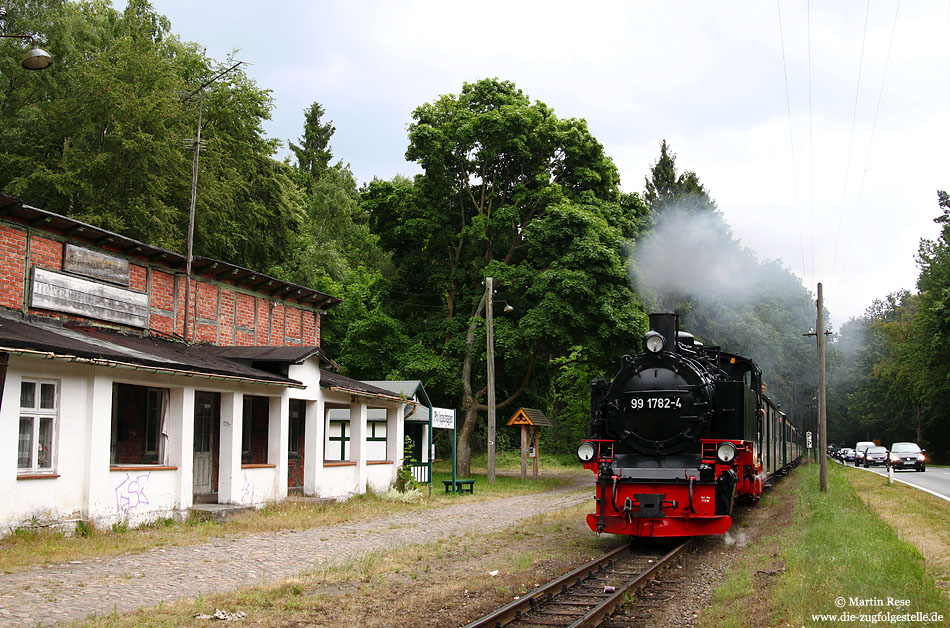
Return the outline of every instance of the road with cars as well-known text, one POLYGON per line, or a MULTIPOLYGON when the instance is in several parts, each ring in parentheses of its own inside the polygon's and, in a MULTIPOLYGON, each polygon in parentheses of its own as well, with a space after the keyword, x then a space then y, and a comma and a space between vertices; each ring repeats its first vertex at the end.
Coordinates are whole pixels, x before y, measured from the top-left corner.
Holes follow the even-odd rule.
MULTIPOLYGON (((925 472, 919 472, 912 470, 902 470, 893 472, 895 479, 930 492, 950 501, 950 468, 928 465, 925 472)), ((876 473, 883 476, 887 476, 887 469, 883 467, 870 467, 866 470, 862 467, 856 467, 862 470, 876 473)), ((853 466, 852 463, 846 466, 853 466)))

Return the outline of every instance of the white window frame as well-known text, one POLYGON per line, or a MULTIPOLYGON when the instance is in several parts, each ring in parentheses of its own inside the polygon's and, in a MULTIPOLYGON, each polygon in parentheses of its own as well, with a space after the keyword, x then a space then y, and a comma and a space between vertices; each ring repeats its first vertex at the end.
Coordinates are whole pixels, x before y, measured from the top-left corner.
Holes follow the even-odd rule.
POLYGON ((352 430, 350 408, 345 406, 332 406, 328 405, 325 411, 326 431, 324 446, 324 462, 351 462, 352 452, 352 430), (339 435, 334 434, 336 425, 339 425, 339 435))
POLYGON ((43 378, 30 378, 26 377, 21 379, 21 394, 18 427, 18 444, 20 433, 19 425, 25 419, 31 419, 30 467, 20 467, 18 450, 17 473, 23 475, 55 475, 57 466, 57 445, 59 426, 59 414, 61 385, 59 380, 43 378), (40 429, 43 419, 49 419, 52 425, 49 440, 49 466, 39 467, 38 452, 39 445, 40 429), (43 385, 54 385, 53 408, 41 408, 42 390, 43 385), (22 400, 23 385, 29 383, 35 386, 32 407, 23 407, 22 400))

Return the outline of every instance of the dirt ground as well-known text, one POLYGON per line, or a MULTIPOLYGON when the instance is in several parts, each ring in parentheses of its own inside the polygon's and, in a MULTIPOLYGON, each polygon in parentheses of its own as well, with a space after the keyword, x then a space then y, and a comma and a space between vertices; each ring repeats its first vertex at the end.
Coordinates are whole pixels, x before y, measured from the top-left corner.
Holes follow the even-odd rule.
MULTIPOLYGON (((213 614, 217 609, 248 614, 238 625, 249 628, 305 627, 344 628, 460 627, 623 543, 624 539, 607 535, 598 537, 587 528, 584 515, 592 509, 593 499, 580 505, 533 518, 501 533, 481 534, 476 530, 426 545, 394 546, 389 550, 373 552, 341 566, 321 569, 278 584, 253 587, 235 592, 176 603, 111 618, 106 616, 81 624, 95 627, 160 626, 208 626, 214 622, 193 618, 197 614, 213 614)), ((660 578, 662 582, 640 592, 614 626, 698 627, 727 566, 735 560, 735 549, 770 538, 790 523, 796 492, 794 477, 769 490, 757 508, 743 508, 727 536, 696 539, 688 555, 673 563, 660 578), (674 594, 675 605, 661 602, 674 594)), ((756 574, 759 597, 742 601, 754 617, 768 592, 768 579, 783 568, 777 563, 756 574)))
MULTIPOLYGON (((487 537, 456 538, 450 546, 410 548, 377 557, 372 565, 354 565, 331 573, 315 574, 282 587, 298 591, 295 612, 245 625, 394 628, 406 626, 454 627, 463 625, 623 542, 618 537, 596 537, 583 522, 583 514, 590 508, 584 507, 539 518, 521 529, 487 537)), ((668 627, 699 626, 702 615, 727 566, 734 560, 734 549, 771 537, 776 556, 779 549, 774 533, 790 524, 796 493, 794 482, 785 481, 769 491, 761 507, 742 509, 729 535, 697 539, 688 554, 669 568, 659 584, 640 592, 617 625, 668 627), (676 598, 675 606, 653 603, 654 599, 662 600, 672 592, 676 598), (634 618, 650 613, 648 620, 634 618)), ((768 594, 768 578, 784 569, 780 562, 756 574, 759 597, 747 600, 748 612, 754 617, 768 594)))

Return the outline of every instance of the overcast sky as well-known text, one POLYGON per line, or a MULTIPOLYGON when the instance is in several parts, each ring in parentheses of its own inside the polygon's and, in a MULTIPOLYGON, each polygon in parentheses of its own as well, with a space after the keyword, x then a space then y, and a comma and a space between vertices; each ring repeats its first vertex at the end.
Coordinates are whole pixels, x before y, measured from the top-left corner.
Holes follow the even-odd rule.
POLYGON ((512 81, 528 95, 553 107, 559 117, 582 117, 619 167, 624 191, 643 191, 645 177, 665 137, 676 155, 678 169, 696 171, 741 241, 764 259, 779 258, 813 292, 820 281, 835 328, 893 290, 914 289, 917 272, 914 258, 921 237, 936 238, 937 189, 950 189, 950 105, 950 4, 947 0, 877 1, 811 2, 799 1, 530 2, 514 0, 476 2, 248 2, 244 0, 152 0, 182 39, 203 43, 209 55, 222 61, 234 49, 260 87, 272 90, 276 107, 267 132, 285 142, 301 136, 304 110, 317 100, 337 127, 331 146, 336 157, 350 164, 359 182, 419 171, 404 159, 412 109, 443 94, 460 92, 462 84, 490 76, 512 81))

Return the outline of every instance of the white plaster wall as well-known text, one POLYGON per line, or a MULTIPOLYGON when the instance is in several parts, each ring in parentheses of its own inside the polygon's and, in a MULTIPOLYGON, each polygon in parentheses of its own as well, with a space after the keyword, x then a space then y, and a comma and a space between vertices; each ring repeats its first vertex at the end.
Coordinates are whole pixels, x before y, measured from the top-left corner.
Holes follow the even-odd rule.
POLYGON ((178 510, 178 471, 153 469, 146 466, 120 471, 109 471, 107 485, 112 488, 110 493, 111 501, 109 507, 98 510, 93 517, 97 524, 123 522, 133 526, 164 517, 174 516, 178 510))
POLYGON ((7 533, 19 525, 29 524, 34 517, 41 523, 45 523, 79 520, 83 515, 85 434, 86 412, 86 377, 76 376, 76 370, 63 363, 11 355, 4 388, 3 398, 0 403, 0 495, 5 496, 0 507, 0 533, 7 533), (54 474, 60 477, 46 479, 17 479, 17 447, 18 443, 20 382, 25 377, 31 377, 58 380, 59 417, 54 436, 54 474))
MULTIPOLYGON (((280 498, 278 487, 278 475, 276 467, 241 468, 241 475, 234 487, 234 492, 231 497, 231 503, 253 506, 262 506, 267 503, 275 501, 280 498)), ((286 497, 286 479, 282 495, 286 497)))
MULTIPOLYGON (((122 520, 134 525, 184 512, 192 506, 193 412, 195 390, 218 392, 223 395, 254 394, 277 398, 277 408, 286 409, 283 397, 307 398, 307 391, 104 367, 11 355, 0 405, 0 496, 0 536, 8 534, 17 526, 29 525, 34 516, 38 522, 74 526, 77 519, 90 519, 103 527, 122 520), (110 471, 112 385, 116 382, 169 389, 169 405, 166 420, 165 465, 176 468, 163 470, 144 465, 131 471, 110 471), (59 381, 59 415, 54 440, 54 468, 59 477, 46 479, 17 479, 17 458, 20 382, 25 376, 59 381)), ((239 470, 241 476, 228 478, 237 503, 263 504, 281 496, 277 468, 239 470)), ((221 419, 230 423, 221 433, 235 439, 229 443, 236 448, 238 470, 241 433, 224 412, 221 419)), ((276 420, 278 440, 286 458, 286 416, 276 420)), ((226 468, 220 469, 219 488, 225 481, 226 468)), ((311 367, 312 390, 319 388, 311 367)), ((282 492, 286 495, 286 474, 282 492)))
POLYGON ((367 466, 367 482, 369 490, 375 493, 386 493, 392 485, 396 477, 397 465, 391 464, 372 464, 367 466))
POLYGON ((344 466, 323 467, 317 479, 317 495, 324 498, 337 499, 346 499, 360 492, 359 479, 359 470, 357 465, 352 464, 344 466))

